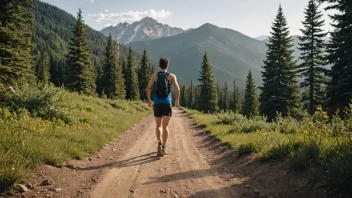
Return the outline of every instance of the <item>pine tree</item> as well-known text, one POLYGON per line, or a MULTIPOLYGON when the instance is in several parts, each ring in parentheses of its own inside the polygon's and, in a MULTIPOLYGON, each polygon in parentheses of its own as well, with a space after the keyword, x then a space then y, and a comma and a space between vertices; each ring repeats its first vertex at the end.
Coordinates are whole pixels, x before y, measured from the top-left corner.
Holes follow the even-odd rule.
POLYGON ((67 56, 66 85, 70 91, 75 91, 89 95, 96 95, 96 76, 95 69, 91 66, 90 61, 90 57, 87 40, 84 21, 83 20, 81 9, 79 10, 77 18, 76 25, 73 31, 73 36, 70 43, 68 49, 69 53, 67 56))
POLYGON ((123 76, 122 69, 122 67, 116 63, 117 64, 116 79, 116 88, 115 92, 114 96, 115 94, 116 99, 125 99, 126 93, 125 80, 123 76))
POLYGON ((225 84, 224 88, 222 92, 223 92, 222 95, 223 93, 222 100, 222 106, 223 110, 228 111, 230 109, 230 105, 229 94, 227 82, 225 82, 225 84))
POLYGON ((103 76, 104 72, 102 67, 100 66, 98 66, 96 70, 97 70, 96 80, 97 90, 96 90, 100 98, 101 97, 102 97, 103 93, 103 91, 105 95, 104 88, 104 84, 103 80, 104 82, 103 76))
POLYGON ((343 0, 325 0, 323 1, 331 3, 327 9, 336 11, 332 17, 335 22, 332 26, 336 29, 331 33, 331 40, 328 45, 328 61, 332 66, 330 74, 331 81, 328 83, 327 92, 328 101, 327 106, 330 113, 335 113, 338 109, 342 111, 351 102, 352 96, 352 46, 351 48, 352 40, 352 6, 351 1, 343 0))
POLYGON ((156 72, 155 69, 155 65, 151 65, 150 63, 150 75, 154 74, 156 72))
POLYGON ((209 60, 207 53, 205 53, 203 57, 200 74, 201 74, 198 80, 199 80, 200 84, 200 94, 198 98, 197 96, 197 109, 204 112, 208 113, 212 113, 216 112, 217 108, 217 90, 214 76, 212 71, 212 67, 209 60))
POLYGON ((303 23, 305 29, 301 29, 303 36, 299 37, 300 41, 299 45, 300 45, 299 49, 302 51, 300 59, 304 62, 299 66, 299 71, 304 80, 301 84, 301 88, 308 88, 308 94, 309 106, 308 110, 311 115, 314 114, 315 110, 317 106, 323 106, 324 102, 325 94, 325 89, 326 79, 324 74, 328 71, 322 66, 325 62, 323 52, 324 54, 324 40, 327 35, 322 29, 324 25, 324 21, 321 16, 323 16, 319 10, 319 6, 315 0, 310 0, 308 6, 305 11, 305 21, 301 23, 303 23))
POLYGON ((255 84, 251 70, 250 70, 248 75, 247 77, 244 100, 244 105, 242 109, 242 114, 248 117, 258 115, 258 109, 259 105, 257 93, 257 89, 255 84))
POLYGON ((46 84, 49 83, 50 77, 50 70, 49 72, 50 66, 50 59, 48 54, 45 50, 41 55, 38 61, 36 68, 36 74, 38 82, 42 84, 46 84))
POLYGON ((276 112, 282 113, 283 117, 290 114, 294 116, 298 115, 301 106, 300 102, 299 87, 296 77, 296 63, 294 60, 292 46, 292 38, 289 33, 285 17, 280 4, 276 18, 273 24, 271 36, 267 45, 268 49, 266 55, 266 59, 263 66, 264 70, 262 73, 263 81, 263 87, 261 87, 260 102, 260 111, 271 120, 276 117, 276 112))
POLYGON ((188 99, 187 94, 186 86, 184 85, 182 85, 180 91, 180 105, 183 107, 187 107, 187 102, 188 104, 187 97, 188 99))
POLYGON ((126 75, 127 71, 126 61, 124 57, 122 57, 120 61, 120 63, 122 71, 123 78, 126 79, 126 75))
POLYGON ((222 90, 219 85, 219 84, 216 85, 218 98, 217 105, 219 110, 223 110, 223 102, 222 104, 223 100, 223 94, 222 90))
POLYGON ((236 84, 236 83, 235 79, 233 82, 234 88, 233 96, 232 105, 231 104, 232 108, 231 107, 232 111, 237 112, 241 112, 241 106, 240 93, 238 88, 236 84))
POLYGON ((113 42, 111 34, 110 34, 108 38, 108 40, 104 55, 103 76, 102 74, 101 82, 102 88, 107 98, 112 99, 113 97, 113 93, 115 92, 115 88, 116 82, 115 84, 116 72, 116 67, 114 53, 114 49, 113 42))
POLYGON ((52 71, 50 75, 51 77, 51 82, 53 82, 56 86, 61 87, 64 85, 65 77, 65 62, 64 60, 60 60, 58 61, 54 61, 54 64, 53 62, 55 68, 53 72, 52 71))
POLYGON ((200 85, 196 85, 194 91, 195 89, 195 104, 194 102, 195 109, 199 110, 198 109, 198 105, 200 97, 201 87, 200 85))
POLYGON ((105 53, 105 61, 103 75, 101 82, 102 80, 102 85, 104 92, 107 96, 107 98, 112 99, 123 99, 125 94, 125 90, 124 87, 125 87, 121 70, 118 65, 118 61, 116 58, 115 49, 116 47, 113 42, 111 34, 109 36, 107 45, 105 53))
POLYGON ((63 85, 64 81, 64 68, 65 64, 64 60, 60 60, 56 59, 49 55, 50 57, 50 70, 49 68, 50 76, 50 82, 52 82, 55 86, 60 87, 63 85))
POLYGON ((10 85, 20 81, 26 80, 27 81, 34 80, 34 75, 33 68, 35 64, 34 62, 34 58, 31 54, 32 46, 31 41, 32 31, 29 29, 33 19, 33 15, 29 12, 33 7, 32 0, 1 0, 0 5, 0 84, 8 84, 10 85))
POLYGON ((187 107, 189 108, 193 108, 191 109, 195 108, 195 92, 194 88, 195 89, 193 85, 193 80, 191 80, 191 82, 190 86, 188 90, 188 100, 187 107))
POLYGON ((143 100, 147 100, 148 98, 146 93, 146 89, 148 85, 150 78, 150 68, 148 55, 146 50, 144 50, 140 64, 139 74, 139 78, 138 79, 139 83, 140 99, 143 100))
POLYGON ((127 61, 125 79, 126 95, 126 99, 129 100, 137 100, 140 98, 139 93, 138 84, 138 80, 136 72, 136 68, 132 51, 131 46, 129 49, 129 53, 127 61))

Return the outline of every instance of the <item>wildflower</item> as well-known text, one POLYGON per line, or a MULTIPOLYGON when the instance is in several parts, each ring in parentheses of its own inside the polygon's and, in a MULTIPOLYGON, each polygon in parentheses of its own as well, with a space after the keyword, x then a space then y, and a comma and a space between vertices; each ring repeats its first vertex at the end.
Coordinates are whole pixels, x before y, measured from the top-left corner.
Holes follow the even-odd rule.
POLYGON ((305 130, 302 132, 306 135, 308 135, 308 132, 309 131, 305 130))
POLYGON ((319 107, 315 110, 320 111, 322 111, 322 109, 323 108, 319 107))

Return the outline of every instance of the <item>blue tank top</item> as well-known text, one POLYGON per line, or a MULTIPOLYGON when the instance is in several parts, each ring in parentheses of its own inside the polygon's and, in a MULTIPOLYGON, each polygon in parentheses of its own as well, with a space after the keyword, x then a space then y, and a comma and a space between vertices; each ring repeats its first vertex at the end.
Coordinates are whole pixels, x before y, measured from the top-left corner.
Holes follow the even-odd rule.
MULTIPOLYGON (((156 95, 156 93, 154 93, 153 100, 154 104, 165 104, 172 105, 172 102, 171 91, 166 98, 161 98, 156 95)), ((160 72, 158 73, 165 74, 168 76, 171 73, 165 72, 160 72)))

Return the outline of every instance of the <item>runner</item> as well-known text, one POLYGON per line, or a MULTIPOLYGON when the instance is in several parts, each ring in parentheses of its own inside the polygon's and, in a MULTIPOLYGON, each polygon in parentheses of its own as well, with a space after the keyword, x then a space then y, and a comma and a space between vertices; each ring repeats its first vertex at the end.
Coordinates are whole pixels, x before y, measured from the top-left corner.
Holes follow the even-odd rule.
POLYGON ((160 71, 152 76, 147 88, 148 104, 149 106, 153 107, 154 111, 154 115, 156 123, 156 134, 158 142, 157 156, 161 157, 167 154, 166 151, 166 145, 168 137, 169 129, 168 131, 168 126, 170 119, 172 116, 172 108, 171 85, 175 87, 176 91, 176 95, 175 106, 177 107, 179 106, 180 90, 177 80, 176 75, 167 72, 169 65, 169 60, 166 58, 161 58, 159 62, 160 71), (151 99, 151 91, 153 87, 155 92, 153 98, 153 102, 151 99))

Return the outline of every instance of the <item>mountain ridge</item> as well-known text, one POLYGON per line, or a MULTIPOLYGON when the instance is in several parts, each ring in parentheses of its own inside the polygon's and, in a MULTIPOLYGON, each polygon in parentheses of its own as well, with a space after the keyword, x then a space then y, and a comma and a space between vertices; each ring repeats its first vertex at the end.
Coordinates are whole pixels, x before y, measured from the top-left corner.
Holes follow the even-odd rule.
POLYGON ((266 47, 264 42, 256 40, 237 31, 226 28, 221 28, 209 23, 207 23, 195 29, 174 36, 145 41, 132 42, 131 45, 136 51, 140 51, 147 49, 151 58, 156 59, 167 56, 170 60, 170 71, 178 74, 178 78, 182 84, 189 84, 191 80, 195 80, 198 78, 202 57, 207 51, 213 66, 214 74, 219 84, 224 84, 225 82, 232 83, 235 78, 240 87, 244 87, 247 74, 251 68, 257 84, 261 85, 261 76, 260 72, 265 56, 266 47))
POLYGON ((160 23, 154 19, 150 17, 146 17, 141 20, 131 23, 133 24, 125 23, 120 23, 115 26, 110 26, 103 29, 100 32, 107 36, 111 33, 112 37, 120 43, 127 44, 138 41, 142 41, 171 36, 173 36, 185 32, 183 29, 169 26, 170 25, 160 23))

